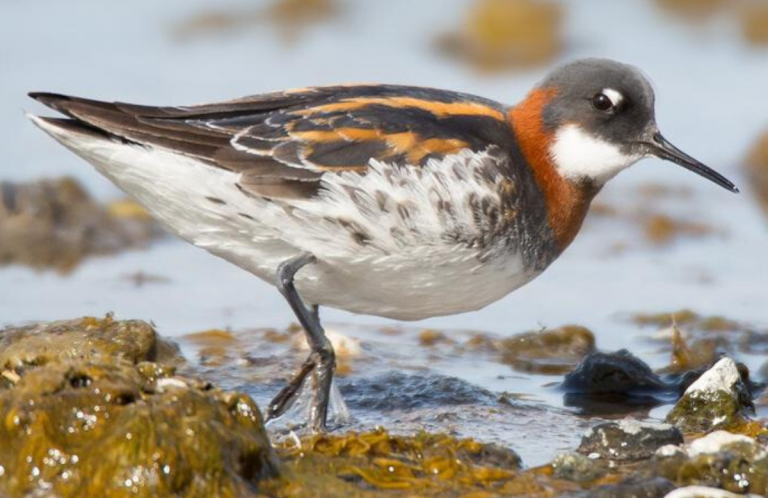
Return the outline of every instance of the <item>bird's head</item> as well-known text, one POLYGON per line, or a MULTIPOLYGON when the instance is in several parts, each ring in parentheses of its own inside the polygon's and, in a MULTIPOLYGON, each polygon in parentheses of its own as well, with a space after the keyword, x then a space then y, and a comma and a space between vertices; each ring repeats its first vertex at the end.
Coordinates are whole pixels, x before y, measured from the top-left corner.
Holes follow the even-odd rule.
POLYGON ((656 124, 654 108, 655 99, 653 90, 647 78, 634 66, 603 59, 583 59, 560 67, 547 76, 527 98, 537 100, 538 121, 548 137, 548 155, 560 175, 569 180, 594 184, 598 188, 619 172, 645 157, 654 156, 670 161, 692 171, 733 192, 738 192, 736 186, 722 175, 681 151, 663 137, 656 124))

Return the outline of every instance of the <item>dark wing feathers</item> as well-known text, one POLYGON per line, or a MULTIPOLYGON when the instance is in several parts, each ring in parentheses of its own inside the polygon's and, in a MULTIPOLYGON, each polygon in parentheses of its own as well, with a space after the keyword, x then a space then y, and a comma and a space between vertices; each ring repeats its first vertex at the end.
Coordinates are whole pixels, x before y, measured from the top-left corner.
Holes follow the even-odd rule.
POLYGON ((162 147, 206 162, 214 166, 242 173, 240 187, 250 194, 271 197, 303 197, 315 194, 322 176, 327 171, 356 171, 364 173, 372 159, 395 164, 418 166, 433 158, 440 158, 464 149, 479 151, 495 145, 506 149, 512 139, 505 108, 498 103, 460 93, 424 88, 383 85, 359 85, 313 88, 248 97, 223 103, 183 107, 158 107, 119 103, 111 103, 47 93, 31 93, 32 97, 83 125, 104 133, 137 143, 162 147))

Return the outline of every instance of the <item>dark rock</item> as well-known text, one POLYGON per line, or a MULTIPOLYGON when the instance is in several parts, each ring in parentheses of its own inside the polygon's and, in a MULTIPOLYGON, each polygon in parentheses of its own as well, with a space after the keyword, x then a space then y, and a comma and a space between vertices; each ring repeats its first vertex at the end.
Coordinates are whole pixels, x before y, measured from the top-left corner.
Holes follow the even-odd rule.
POLYGON ((576 494, 570 495, 574 498, 662 498, 670 492, 675 489, 674 483, 667 479, 660 477, 644 478, 634 477, 630 477, 619 483, 599 486, 591 490, 576 494))
POLYGON ((595 350, 595 341, 593 333, 585 327, 574 325, 567 325, 559 328, 521 334, 502 340, 499 346, 502 354, 502 362, 508 364, 518 371, 548 374, 561 374, 571 371, 582 358, 595 350))
POLYGON ((562 389, 571 393, 652 393, 669 391, 670 387, 644 362, 626 350, 623 349, 613 353, 594 353, 589 355, 570 373, 566 375, 562 384, 562 389))
POLYGON ((667 383, 644 362, 625 350, 620 350, 612 353, 594 353, 586 356, 572 372, 566 375, 559 388, 565 392, 564 399, 566 406, 579 407, 586 414, 602 415, 631 414, 642 415, 642 411, 677 399, 675 386, 667 383))
POLYGON ((365 409, 381 411, 402 410, 410 410, 432 406, 446 406, 476 404, 490 405, 498 403, 499 397, 491 392, 460 379, 431 373, 415 375, 409 375, 401 372, 391 371, 378 376, 351 381, 339 380, 339 388, 348 406, 358 409, 365 409))
POLYGON ((676 425, 686 432, 708 432, 715 429, 731 427, 742 423, 748 413, 754 413, 750 390, 742 380, 742 376, 735 362, 729 358, 723 358, 708 370, 689 386, 681 398, 667 416, 667 421, 676 425))
POLYGON ((669 424, 647 423, 628 418, 618 422, 609 422, 600 424, 588 430, 582 438, 578 452, 589 455, 596 454, 603 458, 614 460, 637 460, 649 458, 654 455, 657 449, 668 444, 679 445, 683 443, 683 436, 679 429, 669 424))
POLYGON ((101 320, 90 318, 0 331, 0 361, 3 382, 0 386, 0 452, 0 496, 37 496, 42 489, 45 496, 246 496, 257 496, 260 480, 277 474, 277 464, 257 406, 247 395, 217 390, 208 383, 175 374, 181 359, 159 339, 150 325, 139 321, 118 322, 109 318, 101 320), (155 362, 170 359, 173 364, 155 362))

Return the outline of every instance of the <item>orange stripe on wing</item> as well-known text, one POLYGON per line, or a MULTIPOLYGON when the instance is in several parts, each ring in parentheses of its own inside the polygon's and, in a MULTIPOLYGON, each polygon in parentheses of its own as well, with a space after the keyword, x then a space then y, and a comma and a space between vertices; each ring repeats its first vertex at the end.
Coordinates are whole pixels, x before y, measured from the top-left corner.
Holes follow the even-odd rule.
POLYGON ((396 108, 416 108, 427 111, 439 117, 460 116, 487 116, 504 122, 505 116, 501 111, 480 103, 472 102, 444 102, 408 97, 356 97, 337 102, 295 111, 294 114, 306 116, 317 113, 344 112, 358 110, 371 105, 381 105, 396 108))

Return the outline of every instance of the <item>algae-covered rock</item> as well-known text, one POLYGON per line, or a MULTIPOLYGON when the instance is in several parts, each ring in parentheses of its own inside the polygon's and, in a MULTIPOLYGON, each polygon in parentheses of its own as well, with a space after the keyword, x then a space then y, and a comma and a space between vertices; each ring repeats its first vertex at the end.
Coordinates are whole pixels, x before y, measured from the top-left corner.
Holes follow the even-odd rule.
MULTIPOLYGON (((715 488, 704 486, 687 486, 685 487, 676 489, 665 496, 664 498, 743 498, 745 495, 734 493, 717 488, 715 488)), ((758 495, 749 494, 747 498, 759 498, 758 495)))
POLYGON ((578 494, 570 495, 574 498, 662 498, 674 488, 674 484, 667 479, 661 477, 641 478, 633 476, 615 484, 606 484, 578 494))
POLYGON ((583 357, 595 351, 595 341, 594 334, 587 328, 575 325, 567 325, 555 329, 519 334, 501 341, 500 347, 503 362, 520 371, 548 374, 561 374, 570 372, 583 357))
POLYGON ((290 438, 275 443, 284 463, 287 484, 265 489, 267 495, 299 497, 338 496, 370 497, 377 496, 491 497, 500 496, 553 496, 563 492, 579 489, 577 484, 557 479, 536 470, 524 471, 520 468, 520 459, 514 452, 499 446, 482 444, 472 439, 458 439, 448 435, 423 433, 410 436, 399 436, 381 430, 370 432, 305 436, 300 439, 290 438))
POLYGON ((557 478, 577 482, 591 482, 605 475, 608 471, 607 466, 598 461, 576 453, 559 454, 550 464, 553 469, 553 475, 557 478))
POLYGON ((59 178, 21 184, 8 182, 0 182, 0 265, 11 264, 20 264, 38 268, 53 268, 63 272, 69 271, 87 256, 114 253, 130 248, 143 247, 152 239, 163 233, 150 218, 133 203, 133 210, 126 209, 127 203, 121 202, 112 209, 97 204, 76 181, 70 178, 59 178))
POLYGON ((446 33, 438 37, 436 45, 445 54, 465 61, 481 71, 492 71, 536 65, 553 58, 562 49, 562 7, 554 3, 537 0, 476 0, 471 6, 461 27, 454 32, 446 33))
POLYGON ((90 318, 0 331, 0 356, 4 382, 0 397, 0 496, 24 496, 44 492, 44 496, 255 496, 259 479, 276 474, 276 464, 257 405, 245 394, 223 392, 202 381, 177 375, 173 364, 154 362, 169 359, 178 365, 181 361, 148 324, 138 321, 117 322, 110 318, 99 320, 90 318))
POLYGON ((719 488, 735 493, 752 493, 765 495, 768 491, 768 448, 749 437, 722 431, 716 431, 689 444, 683 452, 671 452, 666 455, 656 455, 642 472, 649 475, 660 475, 672 480, 679 486, 705 486, 719 488))
POLYGON ((706 432, 719 428, 733 427, 744 422, 746 413, 753 410, 750 393, 744 382, 736 364, 732 359, 726 357, 719 361, 702 375, 686 389, 682 397, 666 417, 667 421, 676 425, 686 432, 706 432))
POLYGON ((589 429, 585 434, 578 449, 580 453, 599 456, 603 458, 614 460, 636 460, 650 458, 660 448, 666 445, 678 445, 683 443, 683 436, 679 429, 669 424, 641 422, 631 418, 627 418, 618 422, 606 422, 589 429))
POLYGON ((134 364, 143 361, 158 361, 166 364, 180 362, 181 358, 175 346, 159 339, 154 329, 148 323, 138 320, 116 321, 109 315, 105 319, 87 318, 46 323, 10 328, 0 331, 0 368, 21 374, 27 368, 45 365, 54 362, 76 361, 93 363, 123 361, 134 364))

